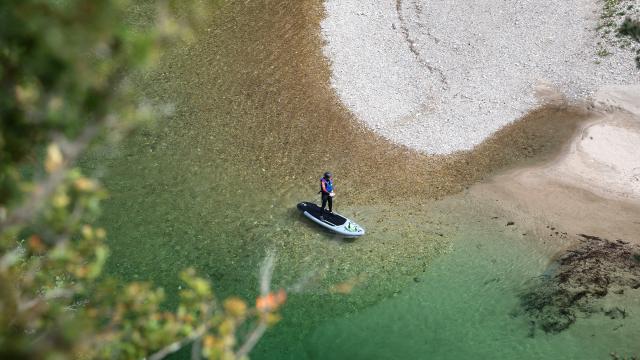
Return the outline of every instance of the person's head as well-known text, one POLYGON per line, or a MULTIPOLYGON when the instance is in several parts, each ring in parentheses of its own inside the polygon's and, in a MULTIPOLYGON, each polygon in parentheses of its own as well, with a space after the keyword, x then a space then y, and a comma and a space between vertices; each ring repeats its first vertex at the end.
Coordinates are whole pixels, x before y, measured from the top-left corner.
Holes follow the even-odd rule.
POLYGON ((327 172, 324 173, 324 178, 328 180, 332 178, 332 173, 327 171, 327 172))

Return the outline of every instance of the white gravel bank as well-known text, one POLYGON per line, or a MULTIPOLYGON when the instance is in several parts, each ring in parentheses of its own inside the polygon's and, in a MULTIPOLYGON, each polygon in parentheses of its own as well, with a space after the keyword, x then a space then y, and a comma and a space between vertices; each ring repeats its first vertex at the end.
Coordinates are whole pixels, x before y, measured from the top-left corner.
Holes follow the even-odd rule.
POLYGON ((326 17, 321 25, 326 44, 324 51, 332 66, 332 84, 340 98, 357 117, 371 128, 392 141, 432 154, 445 154, 472 148, 501 127, 515 120, 544 100, 536 96, 536 90, 555 89, 571 100, 585 99, 603 85, 640 84, 640 72, 636 69, 631 51, 619 50, 608 56, 596 55, 599 36, 595 31, 602 5, 594 0, 494 0, 478 1, 446 0, 325 0, 326 17))

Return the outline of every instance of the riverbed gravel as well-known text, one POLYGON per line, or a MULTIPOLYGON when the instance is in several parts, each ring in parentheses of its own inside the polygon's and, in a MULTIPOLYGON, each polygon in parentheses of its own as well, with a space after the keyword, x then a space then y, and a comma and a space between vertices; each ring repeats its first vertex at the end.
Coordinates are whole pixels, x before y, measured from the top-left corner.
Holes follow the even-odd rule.
POLYGON ((633 50, 610 45, 602 52, 605 39, 597 29, 602 19, 602 2, 590 0, 543 0, 535 1, 513 0, 470 1, 440 0, 325 0, 325 18, 320 25, 325 42, 324 53, 332 68, 331 83, 339 98, 354 115, 371 129, 392 141, 429 154, 447 154, 471 149, 495 132, 541 104, 562 98, 571 102, 588 100, 601 85, 640 84, 640 71, 635 66, 633 50))

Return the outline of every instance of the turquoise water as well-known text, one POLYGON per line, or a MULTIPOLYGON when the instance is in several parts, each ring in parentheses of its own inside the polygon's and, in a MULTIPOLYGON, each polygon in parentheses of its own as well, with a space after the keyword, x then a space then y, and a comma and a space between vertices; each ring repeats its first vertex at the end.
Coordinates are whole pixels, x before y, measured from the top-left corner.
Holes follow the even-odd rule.
MULTIPOLYGON (((629 316, 625 319, 611 319, 600 314, 579 318, 574 326, 559 334, 546 334, 541 330, 532 328, 527 317, 520 315, 518 294, 531 285, 534 279, 544 274, 550 263, 550 250, 535 246, 535 240, 523 234, 521 230, 504 227, 504 221, 489 219, 485 210, 481 213, 461 210, 466 216, 455 234, 451 251, 437 259, 403 289, 373 306, 322 321, 295 347, 256 352, 254 358, 365 359, 607 359, 612 351, 621 354, 637 354, 640 350, 640 290, 629 290, 623 295, 612 294, 597 303, 602 306, 614 304, 627 309, 629 316)), ((462 203, 468 209, 479 205, 472 201, 462 203)))

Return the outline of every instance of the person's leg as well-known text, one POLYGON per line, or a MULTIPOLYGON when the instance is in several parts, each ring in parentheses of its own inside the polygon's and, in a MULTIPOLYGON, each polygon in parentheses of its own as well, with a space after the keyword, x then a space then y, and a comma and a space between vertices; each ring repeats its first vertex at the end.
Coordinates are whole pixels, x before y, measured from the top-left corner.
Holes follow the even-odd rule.
POLYGON ((325 207, 327 203, 327 201, 329 197, 325 194, 323 193, 321 197, 322 199, 322 203, 321 207, 322 209, 322 213, 324 213, 325 207))
POLYGON ((330 214, 332 211, 332 198, 331 196, 327 196, 328 200, 328 207, 330 214))

